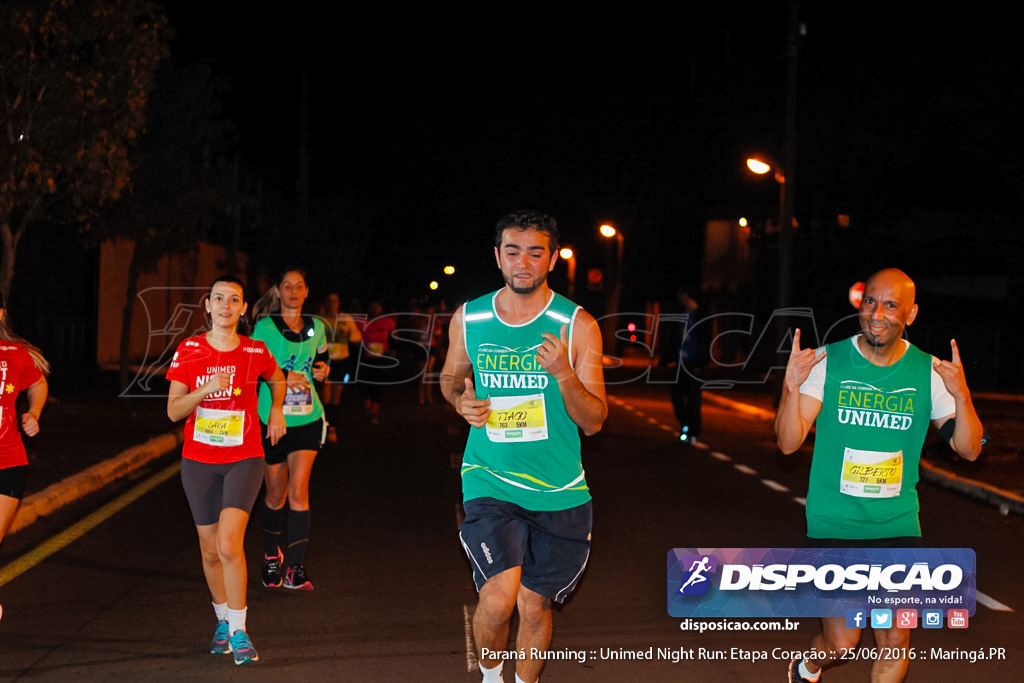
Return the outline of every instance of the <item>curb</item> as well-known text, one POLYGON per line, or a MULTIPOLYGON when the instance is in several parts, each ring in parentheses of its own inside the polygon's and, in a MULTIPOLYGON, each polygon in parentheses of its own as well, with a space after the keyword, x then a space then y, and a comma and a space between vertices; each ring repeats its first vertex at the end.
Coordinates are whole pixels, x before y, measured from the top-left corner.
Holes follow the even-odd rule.
POLYGON ((9 531, 10 535, 32 524, 40 517, 50 514, 64 506, 100 489, 116 479, 129 475, 151 461, 168 453, 183 443, 183 430, 179 429, 150 439, 144 443, 133 447, 49 486, 41 491, 23 498, 9 531))
POLYGON ((922 459, 921 463, 921 479, 945 488, 962 493, 970 497, 998 508, 1001 514, 1006 515, 1010 513, 1024 515, 1024 498, 1016 494, 1000 489, 989 484, 954 474, 922 459))
MULTIPOLYGON (((964 494, 969 497, 997 508, 1004 515, 1012 513, 1024 516, 1024 497, 980 481, 960 476, 933 464, 922 458, 920 461, 921 479, 935 485, 964 494)), ((721 406, 768 420, 774 420, 775 413, 759 407, 725 398, 705 391, 704 399, 721 406)))

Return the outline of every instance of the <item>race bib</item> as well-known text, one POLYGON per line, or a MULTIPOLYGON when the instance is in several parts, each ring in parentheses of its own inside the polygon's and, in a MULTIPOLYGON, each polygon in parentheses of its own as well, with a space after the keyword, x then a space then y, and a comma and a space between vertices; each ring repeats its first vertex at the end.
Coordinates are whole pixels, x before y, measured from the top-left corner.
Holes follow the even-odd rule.
POLYGON ((486 425, 486 433, 490 441, 502 443, 547 440, 548 434, 544 394, 535 394, 523 396, 490 397, 491 412, 486 425))
POLYGON ((196 411, 196 416, 194 426, 194 441, 213 446, 238 446, 243 444, 244 424, 244 411, 237 411, 219 410, 200 407, 196 411))
POLYGON ((286 394, 283 409, 284 415, 310 415, 313 411, 313 400, 311 392, 306 392, 294 393, 289 390, 286 394))
POLYGON ((902 451, 892 452, 885 452, 858 450, 846 447, 844 451, 844 460, 840 483, 840 492, 847 495, 875 498, 890 498, 898 496, 901 490, 903 474, 903 458, 902 451))

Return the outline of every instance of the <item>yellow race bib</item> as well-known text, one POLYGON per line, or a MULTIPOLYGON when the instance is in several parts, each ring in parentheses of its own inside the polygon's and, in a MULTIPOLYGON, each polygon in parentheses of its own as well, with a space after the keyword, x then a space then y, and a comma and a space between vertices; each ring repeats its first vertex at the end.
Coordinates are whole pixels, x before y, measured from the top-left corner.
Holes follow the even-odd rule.
POLYGON ((844 451, 844 460, 840 483, 840 493, 859 497, 890 498, 898 496, 901 490, 903 474, 903 458, 902 451, 892 452, 883 452, 859 450, 846 447, 844 451))
POLYGON ((491 412, 486 425, 486 432, 489 440, 493 442, 506 443, 514 442, 518 443, 548 439, 545 404, 543 393, 524 396, 491 397, 491 412))

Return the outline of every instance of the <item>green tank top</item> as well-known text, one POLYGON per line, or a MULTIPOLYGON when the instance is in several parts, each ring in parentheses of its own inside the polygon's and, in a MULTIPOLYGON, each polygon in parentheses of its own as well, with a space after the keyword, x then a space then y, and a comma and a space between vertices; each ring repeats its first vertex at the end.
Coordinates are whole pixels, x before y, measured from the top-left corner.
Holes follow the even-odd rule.
MULTIPOLYGON (((311 369, 318 352, 326 353, 327 348, 325 328, 322 321, 318 318, 303 316, 304 328, 299 334, 289 330, 283 333, 278 323, 280 317, 268 316, 257 321, 252 337, 264 342, 284 372, 303 372, 310 381, 311 391, 307 394, 295 394, 288 392, 285 399, 284 410, 287 427, 299 426, 311 423, 321 418, 323 414, 323 407, 313 383, 311 369)), ((260 420, 266 425, 272 400, 269 388, 265 382, 260 382, 258 412, 260 420)))
POLYGON ((499 318, 494 307, 496 292, 466 303, 464 311, 464 334, 467 352, 474 368, 474 388, 478 398, 490 397, 492 411, 487 425, 481 428, 471 427, 461 469, 464 500, 490 497, 514 503, 526 509, 544 511, 568 509, 586 503, 590 498, 581 461, 579 429, 567 414, 557 383, 536 361, 536 350, 543 340, 542 331, 558 335, 563 325, 568 325, 570 346, 573 321, 580 307, 554 292, 545 310, 532 320, 519 325, 508 325, 499 318))
POLYGON ((814 538, 866 539, 921 535, 917 490, 920 455, 931 417, 931 356, 910 345, 901 359, 891 366, 875 366, 857 350, 855 341, 847 339, 827 346, 826 378, 822 406, 818 418, 806 506, 808 536, 814 538))

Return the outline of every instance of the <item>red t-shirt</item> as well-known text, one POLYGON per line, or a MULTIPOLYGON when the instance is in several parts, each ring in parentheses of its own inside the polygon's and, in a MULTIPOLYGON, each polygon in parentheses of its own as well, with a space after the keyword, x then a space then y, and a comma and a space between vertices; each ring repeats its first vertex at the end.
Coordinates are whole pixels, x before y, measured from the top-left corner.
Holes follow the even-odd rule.
POLYGON ((258 399, 257 387, 259 378, 270 379, 277 368, 277 363, 263 342, 242 336, 236 349, 224 352, 215 350, 203 335, 189 338, 180 344, 173 358, 166 378, 184 384, 190 392, 207 383, 212 375, 223 372, 231 374, 230 388, 207 396, 187 418, 184 430, 183 458, 201 462, 219 464, 236 462, 246 458, 263 457, 261 429, 257 411, 258 399))
POLYGON ((389 348, 389 342, 391 333, 396 329, 396 324, 395 317, 391 315, 383 314, 372 320, 365 322, 362 332, 364 346, 372 352, 379 355, 387 354, 389 348))
POLYGON ((29 464, 19 430, 19 420, 16 412, 15 403, 19 393, 36 383, 42 376, 26 349, 21 344, 5 341, 0 343, 0 469, 29 464))

